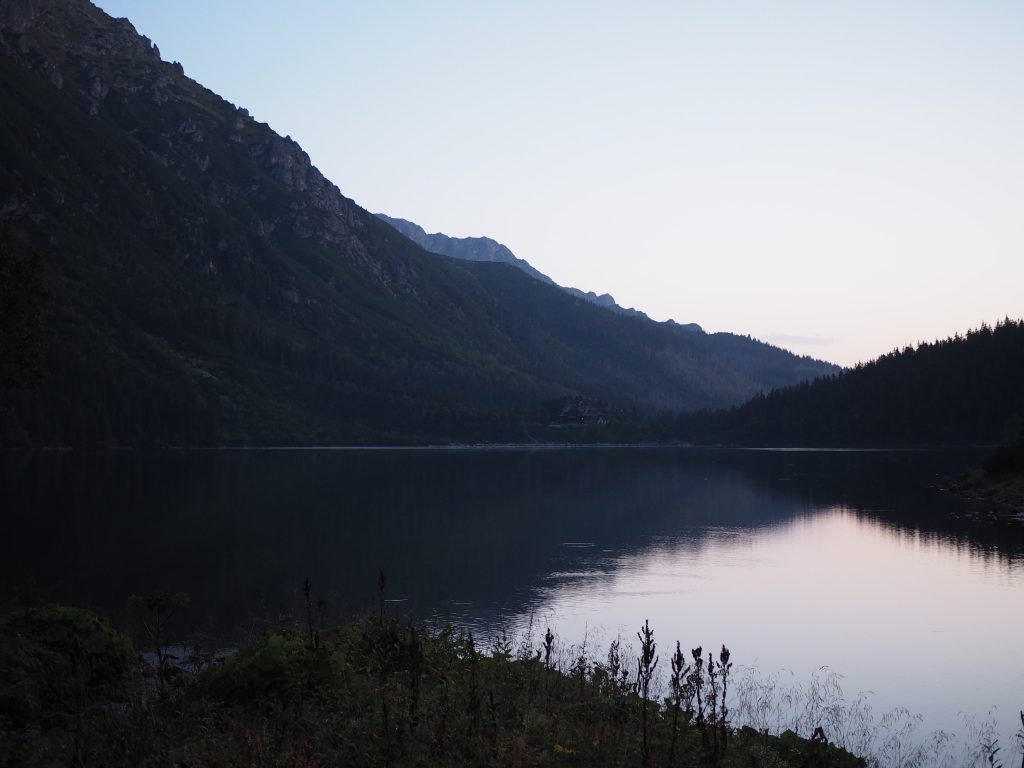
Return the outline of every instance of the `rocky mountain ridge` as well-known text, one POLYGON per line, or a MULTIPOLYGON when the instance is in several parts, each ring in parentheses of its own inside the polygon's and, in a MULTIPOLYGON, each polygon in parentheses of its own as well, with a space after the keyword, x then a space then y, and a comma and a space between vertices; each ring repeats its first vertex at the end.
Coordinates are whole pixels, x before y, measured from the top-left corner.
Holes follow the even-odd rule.
POLYGON ((0 131, 0 219, 10 229, 16 247, 41 252, 52 299, 46 320, 53 333, 48 355, 49 381, 37 392, 0 395, 0 443, 19 445, 157 445, 357 443, 530 439, 532 425, 546 422, 551 404, 581 397, 601 401, 617 413, 650 414, 737 403, 757 392, 830 372, 834 367, 732 334, 696 334, 638 317, 613 314, 503 264, 452 260, 427 252, 346 197, 318 170, 298 144, 187 77, 181 64, 161 61, 158 49, 126 20, 113 19, 85 0, 0 0, 0 99, 6 108, 0 131))
MULTIPOLYGON (((452 237, 442 233, 427 233, 423 227, 408 220, 392 217, 381 213, 375 215, 430 252, 458 259, 502 263, 514 266, 537 280, 560 288, 571 295, 618 313, 648 318, 647 314, 637 309, 623 307, 608 293, 599 294, 571 287, 562 286, 523 259, 516 257, 508 247, 488 237, 452 237)), ((690 323, 683 326, 694 330, 701 330, 697 324, 690 323)))

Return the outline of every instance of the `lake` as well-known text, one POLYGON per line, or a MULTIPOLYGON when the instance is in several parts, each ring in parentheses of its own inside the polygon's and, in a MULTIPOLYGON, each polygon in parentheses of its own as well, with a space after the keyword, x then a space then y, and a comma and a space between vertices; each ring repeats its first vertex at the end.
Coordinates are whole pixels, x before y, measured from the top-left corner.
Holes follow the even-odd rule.
MULTIPOLYGON (((329 619, 377 609, 377 573, 385 571, 388 611, 453 621, 488 643, 503 629, 516 637, 553 628, 566 659, 585 641, 592 656, 603 656, 611 639, 633 640, 644 619, 654 628, 664 668, 677 638, 685 649, 730 647, 741 697, 767 691, 780 700, 793 686, 842 706, 848 724, 902 707, 924 719, 895 718, 889 727, 903 743, 941 728, 970 741, 998 735, 1008 765, 1024 696, 1024 526, 983 515, 940 489, 942 478, 960 471, 984 454, 976 450, 871 452, 584 448, 580 449, 189 451, 11 454, 0 457, 0 504, 4 508, 0 571, 4 596, 62 600, 99 609, 125 625, 133 621, 127 597, 157 589, 187 592, 191 600, 174 620, 181 636, 198 629, 236 643, 263 622, 303 615, 302 582, 308 575, 329 619)), ((749 711, 774 728, 796 717, 779 703, 749 711)))

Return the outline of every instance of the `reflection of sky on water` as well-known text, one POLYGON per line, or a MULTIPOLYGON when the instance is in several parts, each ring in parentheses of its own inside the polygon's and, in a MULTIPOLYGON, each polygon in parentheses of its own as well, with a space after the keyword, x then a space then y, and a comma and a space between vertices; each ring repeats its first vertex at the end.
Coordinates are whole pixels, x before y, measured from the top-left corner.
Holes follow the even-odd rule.
POLYGON ((301 584, 307 574, 334 617, 377 608, 377 572, 386 571, 388 610, 405 615, 434 616, 470 626, 484 639, 500 624, 556 628, 568 644, 588 637, 590 649, 619 635, 631 641, 643 619, 650 619, 664 654, 676 637, 688 647, 730 645, 735 661, 770 672, 784 666, 804 675, 824 664, 846 675, 846 691, 874 689, 877 708, 901 704, 928 714, 937 728, 955 707, 980 715, 998 703, 1005 723, 1024 702, 1024 685, 1012 640, 1021 636, 1024 529, 973 515, 936 485, 978 457, 954 452, 797 452, 597 449, 593 450, 396 452, 262 451, 48 454, 0 457, 0 508, 4 509, 5 536, 0 537, 0 593, 34 585, 47 598, 91 606, 127 623, 126 597, 156 588, 187 592, 192 600, 176 618, 180 631, 246 637, 256 615, 275 622, 302 614, 301 584))
POLYGON ((843 674, 846 695, 870 691, 878 712, 902 705, 925 717, 924 729, 962 730, 961 712, 983 714, 994 708, 1006 731, 1004 743, 1009 745, 1017 710, 1024 705, 1024 665, 1019 663, 1020 638, 1024 636, 1024 574, 1019 556, 1006 557, 938 535, 896 527, 838 506, 763 527, 707 529, 651 538, 646 547, 614 554, 575 554, 538 584, 528 607, 509 622, 520 631, 532 620, 541 630, 550 625, 565 645, 587 641, 599 656, 613 638, 633 640, 642 621, 649 619, 665 656, 678 638, 686 650, 701 644, 706 651, 727 644, 735 662, 769 673, 785 668, 809 677, 812 671, 826 665, 843 674))

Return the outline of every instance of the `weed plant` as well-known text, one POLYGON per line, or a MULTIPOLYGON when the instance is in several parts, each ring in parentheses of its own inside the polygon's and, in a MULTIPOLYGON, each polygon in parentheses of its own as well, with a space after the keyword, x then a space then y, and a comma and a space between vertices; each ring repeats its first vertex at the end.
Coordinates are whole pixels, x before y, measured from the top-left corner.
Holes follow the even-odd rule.
MULTIPOLYGON (((484 654, 470 631, 400 622, 383 612, 336 628, 314 626, 312 588, 305 588, 307 613, 292 627, 264 635, 219 664, 195 663, 196 672, 162 676, 165 694, 143 682, 146 666, 128 640, 89 612, 63 608, 42 608, 5 616, 0 623, 0 766, 300 766, 634 766, 862 766, 865 762, 834 746, 811 743, 792 734, 777 737, 728 725, 722 659, 714 663, 713 705, 718 720, 695 724, 693 697, 697 684, 676 643, 672 684, 664 703, 656 699, 657 644, 649 622, 641 626, 639 655, 627 658, 618 639, 601 660, 590 659, 586 643, 559 654, 555 634, 547 629, 540 645, 499 635, 484 654)), ((158 652, 157 666, 167 666, 166 653, 158 652)))
POLYGON ((876 720, 865 697, 845 701, 838 675, 823 669, 806 685, 788 684, 782 675, 766 678, 744 668, 734 675, 731 654, 724 646, 717 656, 694 647, 688 658, 677 641, 662 681, 654 629, 645 621, 639 630, 635 652, 617 638, 600 657, 590 657, 591 640, 564 648, 548 627, 538 642, 532 626, 517 640, 502 631, 481 644, 472 632, 443 625, 404 623, 384 611, 385 579, 379 579, 380 606, 373 615, 333 628, 324 625, 320 607, 314 620, 312 588, 304 588, 306 614, 286 627, 264 633, 219 664, 197 648, 192 671, 164 679, 164 694, 144 680, 160 673, 140 660, 130 641, 90 612, 57 607, 27 609, 0 616, 0 766, 238 766, 244 768, 346 766, 632 766, 688 766, 801 767, 1015 765, 1016 745, 999 745, 992 719, 975 724, 976 748, 959 750, 947 733, 918 739, 919 720, 901 709, 876 720))

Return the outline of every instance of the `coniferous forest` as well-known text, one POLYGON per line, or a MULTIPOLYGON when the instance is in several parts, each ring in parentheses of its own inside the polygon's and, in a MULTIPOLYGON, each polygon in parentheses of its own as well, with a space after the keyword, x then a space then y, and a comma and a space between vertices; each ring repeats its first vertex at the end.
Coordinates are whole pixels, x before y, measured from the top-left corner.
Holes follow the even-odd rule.
POLYGON ((898 350, 844 372, 757 396, 741 406, 722 411, 695 413, 680 420, 682 436, 698 442, 774 446, 863 446, 988 445, 1013 441, 1024 425, 1024 321, 1006 319, 991 327, 986 325, 962 335, 898 350))

